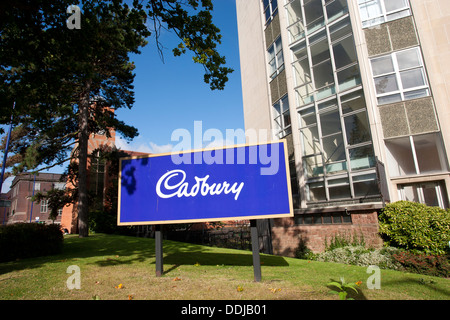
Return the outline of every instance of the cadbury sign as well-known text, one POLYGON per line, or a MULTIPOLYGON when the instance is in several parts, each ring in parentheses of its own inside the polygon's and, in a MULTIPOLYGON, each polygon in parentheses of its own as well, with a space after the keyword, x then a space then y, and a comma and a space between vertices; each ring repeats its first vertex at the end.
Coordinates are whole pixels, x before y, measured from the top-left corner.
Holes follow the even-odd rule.
POLYGON ((251 145, 246 145, 167 154, 160 154, 141 157, 121 158, 120 163, 118 225, 168 224, 213 221, 291 217, 293 212, 286 141, 282 141, 251 145))

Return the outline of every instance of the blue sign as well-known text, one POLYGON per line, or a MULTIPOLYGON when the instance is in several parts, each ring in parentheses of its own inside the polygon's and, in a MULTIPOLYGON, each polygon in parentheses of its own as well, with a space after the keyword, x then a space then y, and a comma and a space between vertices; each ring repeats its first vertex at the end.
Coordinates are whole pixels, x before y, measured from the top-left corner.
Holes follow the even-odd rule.
POLYGON ((120 162, 118 225, 170 224, 199 222, 272 218, 293 216, 289 169, 286 142, 282 141, 253 145, 247 145, 168 154, 151 155, 143 157, 122 158, 120 162))

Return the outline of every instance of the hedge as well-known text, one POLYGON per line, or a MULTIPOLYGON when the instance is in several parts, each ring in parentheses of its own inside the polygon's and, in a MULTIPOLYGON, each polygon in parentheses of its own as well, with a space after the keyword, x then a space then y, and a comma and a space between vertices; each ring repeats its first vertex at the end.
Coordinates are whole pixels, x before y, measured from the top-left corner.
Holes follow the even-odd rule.
POLYGON ((387 245, 397 247, 416 254, 423 253, 430 255, 444 255, 449 252, 450 230, 450 212, 438 207, 432 207, 418 203, 406 201, 399 201, 387 205, 382 211, 379 217, 380 234, 387 245))
POLYGON ((63 242, 63 233, 62 233, 59 225, 53 224, 48 225, 35 223, 18 223, 4 226, 0 226, 0 262, 12 261, 18 259, 28 258, 56 254, 62 252, 63 242))

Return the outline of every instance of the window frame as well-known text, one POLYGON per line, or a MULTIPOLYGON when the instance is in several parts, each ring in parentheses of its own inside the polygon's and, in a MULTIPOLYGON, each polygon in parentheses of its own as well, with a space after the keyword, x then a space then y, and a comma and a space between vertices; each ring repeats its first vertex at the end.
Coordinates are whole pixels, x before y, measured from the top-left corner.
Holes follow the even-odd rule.
POLYGON ((403 50, 397 51, 387 54, 374 57, 370 59, 370 66, 372 75, 372 79, 375 90, 378 105, 382 105, 404 101, 430 96, 430 90, 429 83, 425 68, 423 57, 419 47, 414 47, 403 50), (409 71, 420 70, 422 75, 423 85, 411 87, 404 89, 405 85, 401 75, 409 71), (418 60, 418 65, 401 69, 399 65, 399 55, 406 52, 415 50, 418 60), (397 89, 386 92, 379 93, 377 86, 377 79, 387 78, 388 77, 394 77, 397 85, 397 89), (375 75, 374 70, 374 62, 389 57, 392 64, 393 70, 381 73, 375 75), (425 95, 411 97, 405 96, 409 93, 413 93, 419 91, 425 91, 425 95), (392 100, 380 102, 384 99, 395 96, 399 96, 401 100, 392 100))
POLYGON ((47 213, 48 211, 48 199, 43 199, 42 201, 41 199, 40 206, 40 213, 47 213))
POLYGON ((285 66, 283 48, 282 42, 281 35, 279 35, 272 44, 267 50, 268 61, 269 67, 269 72, 272 74, 269 74, 270 81, 274 79, 284 70, 285 66), (272 61, 274 66, 273 68, 272 66, 272 61))
POLYGON ((278 127, 274 127, 275 132, 275 136, 279 139, 283 138, 291 133, 291 127, 292 119, 290 119, 290 112, 289 99, 287 94, 280 99, 272 105, 272 116, 273 122, 278 127), (289 117, 289 124, 285 124, 285 116, 289 117), (275 106, 279 104, 279 109, 280 111, 278 115, 275 106), (279 118, 279 122, 277 121, 279 118))
POLYGON ((361 18, 363 28, 367 28, 375 26, 380 24, 398 19, 412 15, 411 5, 409 0, 405 0, 406 2, 406 6, 393 10, 389 11, 386 9, 385 0, 358 0, 358 6, 361 18), (361 13, 363 5, 371 2, 378 3, 381 10, 380 14, 364 19, 361 13), (400 14, 404 12, 407 14, 400 14), (401 16, 397 16, 398 13, 401 16))
POLYGON ((265 22, 266 25, 268 25, 274 18, 278 12, 278 0, 263 0, 262 1, 263 15, 265 22), (265 3, 263 3, 267 1, 268 4, 266 6, 265 3), (274 4, 275 2, 276 6, 274 7, 273 3, 274 4), (268 16, 266 12, 270 13, 269 14, 268 16))

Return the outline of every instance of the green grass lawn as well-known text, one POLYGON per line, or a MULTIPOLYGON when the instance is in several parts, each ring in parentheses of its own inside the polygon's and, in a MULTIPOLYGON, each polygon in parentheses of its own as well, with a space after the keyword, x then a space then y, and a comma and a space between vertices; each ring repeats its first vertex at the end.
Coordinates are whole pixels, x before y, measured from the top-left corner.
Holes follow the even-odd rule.
POLYGON ((155 273, 154 240, 142 238, 96 234, 80 240, 77 236, 66 236, 64 244, 64 252, 60 255, 22 260, 0 264, 0 300, 21 300, 60 299, 69 300, 90 299, 97 298, 102 300, 113 299, 125 300, 158 299, 188 299, 201 300, 256 299, 260 300, 271 299, 337 299, 337 296, 329 294, 328 282, 344 277, 347 282, 361 281, 360 294, 354 298, 371 300, 384 299, 450 299, 450 280, 446 279, 389 270, 381 270, 381 289, 367 289, 366 282, 369 276, 367 268, 334 263, 328 263, 265 255, 261 255, 262 271, 262 281, 258 283, 253 281, 252 252, 210 247, 169 241, 164 241, 164 276, 157 278, 155 273), (68 290, 66 282, 71 275, 65 272, 70 265, 79 266, 81 275, 81 289, 68 290))

